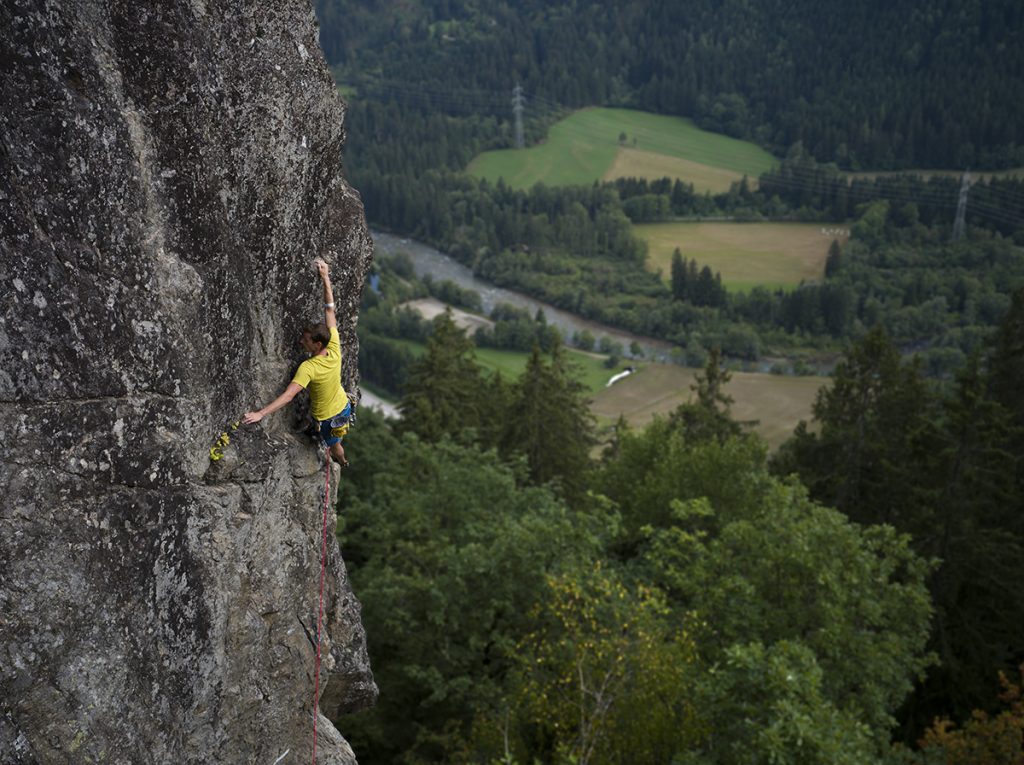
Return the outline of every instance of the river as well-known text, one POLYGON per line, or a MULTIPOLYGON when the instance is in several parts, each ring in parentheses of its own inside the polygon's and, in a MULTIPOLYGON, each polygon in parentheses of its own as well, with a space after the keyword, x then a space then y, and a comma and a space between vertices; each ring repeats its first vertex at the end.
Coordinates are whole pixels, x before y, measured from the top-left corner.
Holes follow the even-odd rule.
POLYGON ((629 350, 631 344, 636 342, 642 350, 644 358, 668 362, 671 345, 664 341, 640 336, 585 319, 518 292, 498 287, 475 277, 471 270, 447 255, 427 245, 405 238, 380 232, 371 232, 377 250, 388 255, 404 252, 411 258, 417 276, 422 277, 429 274, 436 281, 448 280, 479 293, 485 313, 489 314, 498 303, 505 303, 528 310, 534 315, 538 309, 542 309, 549 324, 556 326, 568 341, 576 331, 588 330, 598 341, 603 337, 622 344, 624 357, 631 357, 629 350))

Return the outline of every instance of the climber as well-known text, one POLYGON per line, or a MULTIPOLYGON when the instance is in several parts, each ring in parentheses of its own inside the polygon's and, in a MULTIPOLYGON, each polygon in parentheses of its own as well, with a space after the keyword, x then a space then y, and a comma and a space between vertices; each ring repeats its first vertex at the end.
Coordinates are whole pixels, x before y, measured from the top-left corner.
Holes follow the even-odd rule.
POLYGON ((313 263, 322 280, 325 315, 324 323, 308 325, 297 342, 311 357, 301 363, 292 380, 283 393, 262 409, 245 413, 241 421, 246 424, 253 424, 289 403, 303 388, 309 391, 311 405, 311 414, 319 422, 319 436, 335 460, 343 467, 348 465, 340 439, 347 433, 352 412, 351 404, 341 384, 341 351, 328 264, 318 257, 313 263))

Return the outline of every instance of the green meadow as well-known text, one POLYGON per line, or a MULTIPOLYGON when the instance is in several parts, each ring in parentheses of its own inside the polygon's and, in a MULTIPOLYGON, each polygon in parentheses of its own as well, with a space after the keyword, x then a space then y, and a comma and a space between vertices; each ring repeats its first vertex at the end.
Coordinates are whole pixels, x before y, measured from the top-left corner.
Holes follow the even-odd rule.
POLYGON ((776 159, 755 144, 699 129, 688 119, 631 110, 593 107, 578 111, 551 126, 546 141, 536 146, 520 150, 510 149, 485 152, 474 159, 467 169, 473 175, 495 181, 500 177, 513 188, 526 189, 539 182, 549 186, 585 185, 618 177, 675 177, 694 184, 697 191, 726 191, 731 183, 746 175, 752 180, 778 163, 776 159), (626 140, 620 144, 622 133, 626 140))
POLYGON ((789 289, 798 286, 801 281, 816 281, 823 278, 825 262, 831 242, 835 239, 844 244, 848 236, 838 233, 848 231, 848 227, 828 224, 687 222, 644 224, 634 226, 634 232, 648 244, 648 269, 660 272, 667 281, 670 277, 672 252, 678 247, 683 256, 720 273, 724 286, 733 291, 748 291, 755 286, 789 289))
MULTIPOLYGON (((621 364, 614 369, 609 369, 604 366, 606 356, 584 352, 573 348, 565 348, 571 363, 577 368, 577 378, 588 392, 593 393, 603 390, 608 380, 626 364, 621 364)), ((530 354, 524 352, 477 347, 474 351, 477 362, 486 372, 499 374, 507 381, 511 382, 520 376, 526 367, 530 354)), ((391 340, 406 347, 417 357, 425 353, 425 345, 409 340, 391 340)))

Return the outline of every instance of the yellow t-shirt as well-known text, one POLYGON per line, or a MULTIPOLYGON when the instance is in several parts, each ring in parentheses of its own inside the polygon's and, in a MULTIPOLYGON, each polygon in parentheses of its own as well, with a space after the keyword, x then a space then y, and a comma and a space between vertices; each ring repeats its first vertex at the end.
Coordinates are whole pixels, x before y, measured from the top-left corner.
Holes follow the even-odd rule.
POLYGON ((301 363, 292 381, 307 390, 310 396, 312 416, 319 421, 325 421, 338 414, 345 408, 348 398, 340 382, 342 354, 341 356, 339 335, 336 327, 330 327, 330 336, 325 355, 314 356, 301 363))

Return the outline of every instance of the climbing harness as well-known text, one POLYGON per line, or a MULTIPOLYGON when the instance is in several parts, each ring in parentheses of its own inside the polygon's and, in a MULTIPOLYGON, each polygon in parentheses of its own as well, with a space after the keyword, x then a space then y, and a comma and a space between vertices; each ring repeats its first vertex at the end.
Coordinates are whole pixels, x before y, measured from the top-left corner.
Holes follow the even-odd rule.
POLYGON ((344 438, 355 424, 356 417, 355 408, 351 400, 350 400, 342 411, 329 420, 319 422, 318 438, 321 444, 325 445, 326 431, 329 431, 330 437, 339 439, 344 438))
POLYGON ((319 600, 316 633, 315 686, 312 705, 313 725, 312 762, 316 765, 317 726, 319 689, 319 679, 321 660, 323 601, 326 565, 327 531, 327 515, 329 499, 329 490, 331 463, 330 451, 326 448, 325 486, 322 513, 322 529, 321 564, 319 590, 319 600))

